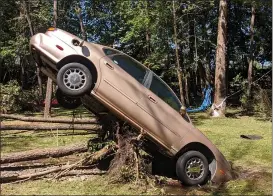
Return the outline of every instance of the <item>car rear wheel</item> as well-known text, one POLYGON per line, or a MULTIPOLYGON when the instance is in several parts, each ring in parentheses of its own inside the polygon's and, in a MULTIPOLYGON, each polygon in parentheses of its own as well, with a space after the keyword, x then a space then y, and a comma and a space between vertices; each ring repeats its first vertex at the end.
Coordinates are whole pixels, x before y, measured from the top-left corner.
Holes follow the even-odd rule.
POLYGON ((57 77, 57 82, 58 86, 63 93, 69 96, 78 97, 76 96, 81 96, 86 93, 89 93, 91 89, 92 83, 92 77, 91 73, 87 67, 82 64, 73 62, 65 65, 59 70, 57 77))
POLYGON ((176 164, 176 173, 180 181, 185 184, 191 186, 202 184, 205 184, 208 178, 207 178, 209 174, 209 167, 207 159, 203 154, 197 151, 188 151, 179 157, 176 164))
POLYGON ((66 109, 75 109, 79 107, 82 103, 81 104, 81 99, 76 97, 70 97, 66 95, 59 89, 57 89, 55 95, 57 100, 60 105, 66 109))

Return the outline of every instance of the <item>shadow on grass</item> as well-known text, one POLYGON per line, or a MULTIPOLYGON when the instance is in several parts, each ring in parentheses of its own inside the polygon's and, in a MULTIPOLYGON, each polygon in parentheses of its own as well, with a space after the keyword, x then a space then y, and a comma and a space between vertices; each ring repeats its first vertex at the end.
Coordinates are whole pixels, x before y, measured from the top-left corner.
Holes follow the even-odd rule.
POLYGON ((53 117, 62 116, 70 116, 72 117, 74 112, 75 118, 79 118, 79 116, 82 117, 90 117, 94 115, 91 113, 86 109, 82 106, 80 106, 80 107, 73 111, 74 110, 69 110, 61 107, 55 108, 53 109, 52 114, 53 117))
POLYGON ((232 118, 237 119, 244 116, 253 117, 255 117, 256 120, 261 121, 272 121, 272 117, 264 113, 260 112, 256 112, 245 110, 236 110, 232 111, 228 111, 226 114, 227 119, 228 118, 232 118))
POLYGON ((206 113, 190 113, 189 115, 192 121, 192 122, 195 126, 202 125, 204 124, 204 120, 210 119, 209 115, 206 113))
POLYGON ((14 138, 10 138, 2 137, 1 140, 1 152, 3 148, 3 147, 11 149, 23 150, 27 148, 26 147, 30 146, 30 145, 36 141, 36 138, 34 137, 28 136, 30 137, 20 137, 22 136, 14 138))
MULTIPOLYGON (((84 117, 90 117, 94 115, 91 113, 86 109, 82 106, 78 107, 77 109, 73 110, 66 109, 58 106, 59 107, 52 107, 51 112, 52 117, 56 117, 65 116, 69 117, 70 115, 71 119, 74 111, 75 118, 84 117)), ((43 116, 43 112, 42 110, 39 112, 32 112, 28 111, 17 113, 19 114, 31 117, 42 116, 43 116)))

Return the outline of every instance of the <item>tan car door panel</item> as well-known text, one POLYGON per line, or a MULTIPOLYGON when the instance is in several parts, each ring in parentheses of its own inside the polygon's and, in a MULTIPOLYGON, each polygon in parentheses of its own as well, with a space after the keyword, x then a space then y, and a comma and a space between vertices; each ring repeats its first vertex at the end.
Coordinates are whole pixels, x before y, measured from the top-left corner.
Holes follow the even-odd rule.
POLYGON ((143 115, 142 111, 139 108, 137 104, 138 100, 141 98, 143 90, 144 87, 116 64, 112 62, 112 60, 106 56, 106 57, 101 58, 100 62, 100 66, 102 74, 102 79, 96 93, 100 96, 107 100, 126 115, 131 118, 135 119, 136 116, 143 115))
POLYGON ((155 130, 157 136, 166 142, 168 146, 172 147, 174 144, 181 141, 183 136, 187 133, 187 131, 191 129, 191 127, 190 123, 186 122, 176 110, 171 107, 164 101, 150 90, 146 88, 145 94, 142 98, 139 103, 140 107, 153 118, 152 122, 143 122, 147 124, 146 126, 151 126, 151 130, 155 130))
POLYGON ((142 98, 138 104, 141 109, 147 113, 149 117, 141 118, 138 120, 142 121, 143 126, 152 131, 157 137, 159 139, 165 143, 168 147, 172 147, 173 143, 177 141, 177 142, 181 140, 181 136, 170 128, 169 124, 173 123, 173 120, 171 116, 167 111, 162 108, 162 100, 158 98, 152 98, 157 102, 150 101, 150 98, 147 96, 142 98))

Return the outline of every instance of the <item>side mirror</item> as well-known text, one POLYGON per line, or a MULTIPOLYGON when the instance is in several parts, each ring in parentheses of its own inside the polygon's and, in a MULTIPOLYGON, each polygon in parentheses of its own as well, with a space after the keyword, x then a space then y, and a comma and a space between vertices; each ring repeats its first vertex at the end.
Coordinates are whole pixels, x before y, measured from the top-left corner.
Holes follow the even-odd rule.
POLYGON ((82 47, 85 41, 83 40, 82 40, 79 45, 81 47, 82 47))
POLYGON ((181 106, 180 110, 180 114, 182 117, 183 119, 184 117, 184 120, 188 121, 187 122, 192 124, 192 122, 187 113, 186 108, 185 106, 181 106))
POLYGON ((183 117, 186 113, 186 107, 185 106, 181 106, 180 111, 180 113, 183 117))

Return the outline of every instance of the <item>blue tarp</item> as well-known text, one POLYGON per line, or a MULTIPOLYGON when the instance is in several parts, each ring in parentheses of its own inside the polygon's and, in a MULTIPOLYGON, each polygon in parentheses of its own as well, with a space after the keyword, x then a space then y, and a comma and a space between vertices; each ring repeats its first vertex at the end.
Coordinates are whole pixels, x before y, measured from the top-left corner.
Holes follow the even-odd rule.
POLYGON ((187 108, 186 111, 190 113, 193 112, 191 113, 196 112, 204 111, 212 104, 211 97, 212 88, 213 87, 209 86, 205 89, 204 90, 205 96, 203 101, 200 107, 194 109, 190 108, 187 108))

